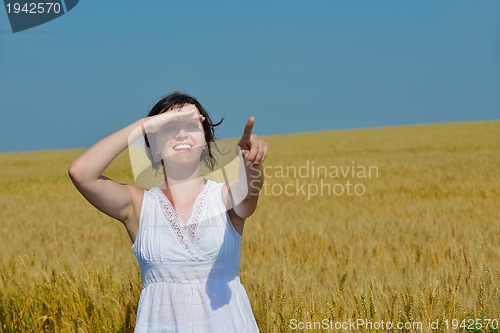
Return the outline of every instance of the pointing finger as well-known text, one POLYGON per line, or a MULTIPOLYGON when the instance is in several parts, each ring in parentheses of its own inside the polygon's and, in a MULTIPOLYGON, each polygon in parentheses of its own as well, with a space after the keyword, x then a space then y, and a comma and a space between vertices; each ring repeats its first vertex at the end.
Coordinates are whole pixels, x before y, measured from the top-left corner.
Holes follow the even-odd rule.
POLYGON ((253 116, 249 118, 245 126, 244 131, 242 136, 242 140, 249 142, 250 140, 255 120, 253 116))

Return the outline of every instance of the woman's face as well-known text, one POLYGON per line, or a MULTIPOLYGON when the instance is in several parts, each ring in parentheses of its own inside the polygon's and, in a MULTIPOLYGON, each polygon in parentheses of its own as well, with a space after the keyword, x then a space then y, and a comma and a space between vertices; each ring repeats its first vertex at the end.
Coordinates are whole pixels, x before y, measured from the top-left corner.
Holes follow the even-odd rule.
MULTIPOLYGON (((206 145, 204 129, 200 120, 197 116, 196 118, 190 119, 174 120, 163 125, 157 133, 158 146, 162 153, 163 160, 167 164, 190 164, 194 163, 199 164, 201 154, 206 145)), ((200 114, 195 105, 187 104, 181 108, 177 107, 166 112, 174 112, 195 110, 198 115, 200 114)))

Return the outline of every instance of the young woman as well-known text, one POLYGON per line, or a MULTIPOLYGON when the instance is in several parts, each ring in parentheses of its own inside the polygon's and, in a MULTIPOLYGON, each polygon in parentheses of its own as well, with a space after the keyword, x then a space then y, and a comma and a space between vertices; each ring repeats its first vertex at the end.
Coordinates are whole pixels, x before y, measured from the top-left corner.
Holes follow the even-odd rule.
POLYGON ((268 144, 252 133, 254 118, 248 119, 237 148, 241 153, 245 163, 240 163, 238 180, 228 183, 219 183, 203 178, 200 169, 201 163, 213 168, 214 128, 222 122, 213 123, 206 111, 196 99, 188 95, 173 93, 163 98, 153 107, 148 116, 127 126, 96 143, 73 162, 68 171, 75 186, 86 199, 99 210, 123 223, 133 243, 132 248, 137 258, 141 271, 144 285, 139 302, 135 332, 259 332, 246 293, 238 278, 241 237, 245 220, 255 211, 260 190, 264 181, 261 166, 268 153, 268 144), (143 136, 147 145, 147 154, 152 166, 162 174, 164 185, 145 190, 131 184, 121 184, 101 175, 108 166, 129 144, 143 136))

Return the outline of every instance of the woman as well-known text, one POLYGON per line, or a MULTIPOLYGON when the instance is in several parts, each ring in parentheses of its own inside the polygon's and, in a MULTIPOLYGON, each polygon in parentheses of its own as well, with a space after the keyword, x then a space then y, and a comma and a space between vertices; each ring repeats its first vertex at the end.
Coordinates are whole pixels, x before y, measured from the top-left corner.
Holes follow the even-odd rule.
POLYGON ((205 110, 195 98, 185 94, 173 93, 161 99, 153 108, 148 116, 127 126, 96 143, 72 163, 68 171, 75 186, 86 199, 99 210, 123 223, 133 243, 132 248, 138 260, 144 285, 139 302, 135 332, 259 332, 247 296, 238 276, 241 236, 245 221, 255 210, 264 179, 261 165, 268 153, 268 144, 251 132, 254 122, 253 116, 248 120, 238 145, 244 160, 240 165, 238 180, 226 184, 204 179, 200 171, 200 161, 213 168, 214 128, 222 122, 214 124, 205 110), (134 185, 118 183, 102 175, 110 163, 132 142, 143 136, 147 145, 147 155, 153 167, 163 174, 164 184, 146 191, 134 185))

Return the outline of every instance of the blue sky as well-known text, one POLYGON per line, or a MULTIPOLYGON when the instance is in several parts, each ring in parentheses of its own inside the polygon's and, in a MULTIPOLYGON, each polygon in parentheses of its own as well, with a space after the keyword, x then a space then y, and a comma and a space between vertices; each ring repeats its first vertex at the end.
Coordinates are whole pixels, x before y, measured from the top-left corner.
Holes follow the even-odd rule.
POLYGON ((428 123, 492 120, 500 119, 500 1, 305 1, 256 1, 246 2, 168 1, 152 0, 147 2, 131 1, 82 1, 70 12, 41 26, 15 34, 11 32, 5 8, 0 8, 0 109, 1 113, 0 152, 23 151, 88 147, 103 137, 147 114, 149 108, 166 93, 176 90, 195 95, 215 119, 226 118, 216 134, 220 137, 239 137, 247 118, 252 115, 256 118, 255 133, 263 135, 428 123))

